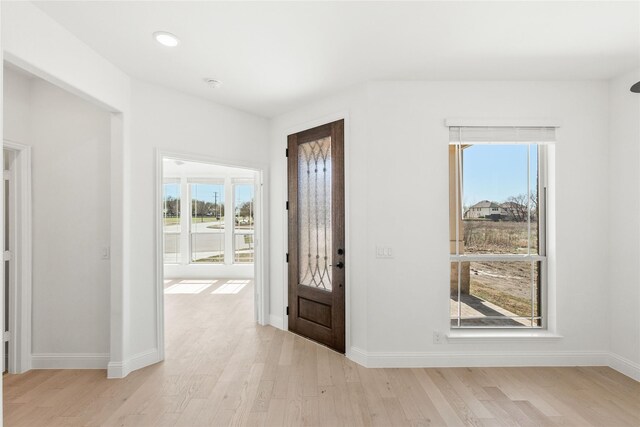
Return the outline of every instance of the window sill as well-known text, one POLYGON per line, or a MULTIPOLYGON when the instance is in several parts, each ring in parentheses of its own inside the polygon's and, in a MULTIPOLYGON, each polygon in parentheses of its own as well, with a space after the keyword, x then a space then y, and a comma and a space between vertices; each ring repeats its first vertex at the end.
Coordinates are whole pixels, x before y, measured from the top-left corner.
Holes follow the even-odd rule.
POLYGON ((549 341, 556 341, 564 338, 563 336, 547 331, 511 331, 489 330, 467 330, 463 331, 451 331, 446 335, 448 342, 525 342, 530 341, 534 342, 549 341))

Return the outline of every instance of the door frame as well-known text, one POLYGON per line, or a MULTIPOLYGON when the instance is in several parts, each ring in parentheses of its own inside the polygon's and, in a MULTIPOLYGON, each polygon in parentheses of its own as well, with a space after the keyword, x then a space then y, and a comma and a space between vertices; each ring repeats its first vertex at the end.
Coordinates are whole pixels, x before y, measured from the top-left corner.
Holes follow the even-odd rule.
POLYGON ((268 222, 268 176, 269 170, 267 164, 228 160, 205 155, 174 152, 156 149, 156 174, 154 185, 155 200, 154 207, 155 238, 156 256, 155 262, 156 298, 156 324, 159 361, 164 360, 165 354, 164 301, 164 250, 162 205, 163 185, 163 159, 168 158, 180 160, 207 163, 224 166, 254 170, 258 176, 255 186, 254 252, 254 319, 261 325, 267 325, 269 313, 269 287, 266 279, 268 275, 268 252, 269 242, 265 239, 268 234, 265 229, 268 222))
MULTIPOLYGON (((350 228, 350 189, 351 185, 350 164, 351 157, 350 152, 351 140, 349 111, 338 111, 333 113, 288 127, 280 137, 281 144, 279 145, 282 158, 283 184, 283 191, 285 202, 288 198, 288 160, 285 156, 285 151, 288 146, 288 135, 297 133, 340 120, 344 120, 344 133, 343 137, 344 149, 344 202, 345 262, 346 267, 345 272, 345 356, 352 360, 351 341, 351 275, 352 267, 350 228)), ((288 244, 289 240, 287 211, 285 210, 283 216, 283 231, 284 253, 280 255, 282 260, 283 274, 282 305, 282 320, 281 329, 288 331, 288 317, 287 313, 289 284, 288 264, 286 260, 285 253, 289 251, 288 244)), ((283 200, 282 207, 286 206, 283 200)))
POLYGON ((12 151, 15 155, 10 183, 14 197, 11 212, 15 221, 9 237, 15 249, 12 255, 10 273, 11 277, 9 293, 10 314, 9 319, 9 329, 11 336, 9 343, 9 361, 8 372, 14 374, 26 372, 31 369, 32 362, 31 358, 32 310, 32 181, 31 147, 4 138, 2 148, 12 151))

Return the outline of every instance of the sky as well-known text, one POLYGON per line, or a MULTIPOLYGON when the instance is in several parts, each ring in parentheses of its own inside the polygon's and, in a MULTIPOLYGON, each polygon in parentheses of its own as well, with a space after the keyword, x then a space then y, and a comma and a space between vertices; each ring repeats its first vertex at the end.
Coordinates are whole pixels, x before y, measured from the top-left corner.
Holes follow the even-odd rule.
MULTIPOLYGON (((527 193, 527 152, 530 146, 524 145, 474 145, 463 150, 463 205, 470 206, 483 200, 487 200, 500 203, 505 201, 508 197, 527 193)), ((531 191, 535 191, 537 179, 537 145, 531 145, 531 165, 530 169, 531 175, 531 191)))

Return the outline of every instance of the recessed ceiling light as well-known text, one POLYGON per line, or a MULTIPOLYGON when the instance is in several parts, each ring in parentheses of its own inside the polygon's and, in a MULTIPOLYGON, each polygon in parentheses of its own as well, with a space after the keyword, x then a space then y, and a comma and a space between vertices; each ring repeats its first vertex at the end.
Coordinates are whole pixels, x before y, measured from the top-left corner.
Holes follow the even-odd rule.
POLYGON ((160 31, 152 33, 156 41, 161 44, 168 47, 175 47, 180 43, 179 39, 175 35, 168 32, 160 31))
POLYGON ((222 82, 213 78, 205 78, 204 81, 211 86, 211 87, 216 88, 220 87, 222 84, 222 82))

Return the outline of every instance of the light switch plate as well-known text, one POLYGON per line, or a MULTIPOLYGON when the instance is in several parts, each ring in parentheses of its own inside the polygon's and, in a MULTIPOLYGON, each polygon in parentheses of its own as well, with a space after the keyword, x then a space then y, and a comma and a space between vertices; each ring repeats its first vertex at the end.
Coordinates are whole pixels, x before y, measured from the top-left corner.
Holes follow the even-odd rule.
POLYGON ((391 247, 383 246, 376 246, 376 258, 393 258, 393 251, 391 247))

